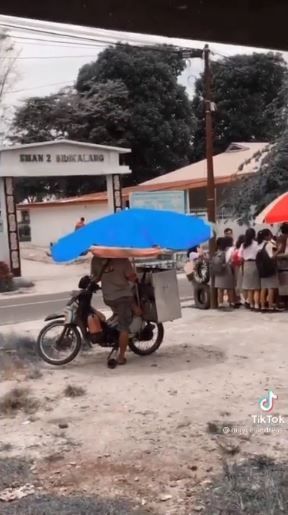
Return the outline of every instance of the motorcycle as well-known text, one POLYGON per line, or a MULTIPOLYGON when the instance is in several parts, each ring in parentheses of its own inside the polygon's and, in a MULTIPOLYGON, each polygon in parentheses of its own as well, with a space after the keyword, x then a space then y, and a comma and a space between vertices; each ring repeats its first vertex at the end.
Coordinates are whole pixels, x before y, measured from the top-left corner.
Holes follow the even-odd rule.
MULTIPOLYGON (((101 290, 91 277, 85 276, 80 279, 78 286, 79 290, 72 295, 62 313, 48 315, 44 321, 49 323, 43 327, 38 336, 36 345, 39 356, 47 363, 53 365, 64 365, 72 361, 78 354, 82 346, 86 344, 91 348, 96 344, 103 347, 112 349, 107 359, 107 366, 114 369, 117 365, 117 361, 113 356, 117 353, 119 346, 118 318, 114 313, 107 321, 101 320, 102 331, 99 340, 89 333, 87 321, 88 314, 96 313, 91 304, 93 295, 101 290)), ((145 273, 143 279, 138 285, 138 298, 143 313, 141 317, 135 315, 130 327, 129 347, 136 355, 145 356, 152 354, 160 347, 164 337, 164 329, 163 324, 151 321, 151 313, 155 313, 153 294, 145 285, 145 273)))

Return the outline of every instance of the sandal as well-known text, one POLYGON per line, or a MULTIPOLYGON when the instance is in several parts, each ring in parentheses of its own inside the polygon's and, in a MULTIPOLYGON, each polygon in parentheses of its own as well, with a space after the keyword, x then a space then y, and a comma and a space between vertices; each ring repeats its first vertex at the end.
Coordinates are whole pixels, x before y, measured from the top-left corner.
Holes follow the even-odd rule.
POLYGON ((127 360, 128 359, 124 358, 120 360, 118 358, 117 360, 117 364, 120 365, 126 365, 127 361, 127 360))

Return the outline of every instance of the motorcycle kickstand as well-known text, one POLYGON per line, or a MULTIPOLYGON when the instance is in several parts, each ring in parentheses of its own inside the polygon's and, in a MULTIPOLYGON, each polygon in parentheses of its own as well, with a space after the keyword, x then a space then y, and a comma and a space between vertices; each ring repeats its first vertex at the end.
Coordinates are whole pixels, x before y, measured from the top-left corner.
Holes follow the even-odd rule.
POLYGON ((117 359, 116 359, 113 357, 112 357, 115 352, 116 354, 118 350, 118 346, 114 346, 108 356, 107 361, 107 366, 112 369, 116 368, 117 364, 117 359))

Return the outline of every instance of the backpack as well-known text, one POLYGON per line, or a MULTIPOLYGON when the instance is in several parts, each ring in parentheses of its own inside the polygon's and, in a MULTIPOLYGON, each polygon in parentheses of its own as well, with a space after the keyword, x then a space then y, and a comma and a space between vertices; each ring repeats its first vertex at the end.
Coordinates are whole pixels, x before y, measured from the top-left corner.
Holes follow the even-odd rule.
POLYGON ((276 272, 276 261, 272 258, 271 258, 267 252, 266 247, 267 243, 266 243, 261 250, 259 250, 256 256, 256 264, 260 278, 267 278, 273 276, 276 272))
POLYGON ((217 276, 221 275, 225 275, 224 274, 227 268, 226 260, 226 256, 224 251, 217 251, 215 255, 213 256, 211 264, 212 264, 212 269, 213 273, 217 276))
POLYGON ((243 262, 243 258, 239 255, 239 249, 235 249, 232 255, 232 259, 231 261, 233 266, 235 267, 239 267, 241 266, 243 262))

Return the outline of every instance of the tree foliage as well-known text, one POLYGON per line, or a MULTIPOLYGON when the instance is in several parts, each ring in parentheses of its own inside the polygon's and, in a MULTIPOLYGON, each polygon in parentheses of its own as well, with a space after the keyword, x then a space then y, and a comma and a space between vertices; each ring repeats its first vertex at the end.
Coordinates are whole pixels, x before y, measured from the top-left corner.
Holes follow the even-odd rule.
MULTIPOLYGON (((177 78, 185 66, 184 60, 175 50, 168 47, 134 47, 127 45, 116 45, 103 51, 95 62, 86 65, 80 69, 76 83, 76 89, 67 88, 54 95, 31 98, 17 111, 13 125, 11 140, 23 143, 28 143, 63 138, 100 144, 123 146, 132 148, 131 166, 133 173, 129 178, 130 182, 137 183, 189 163, 191 158, 194 121, 190 103, 183 87, 178 84, 177 78)), ((99 189, 104 186, 103 178, 74 179, 68 181, 50 180, 45 183, 47 187, 39 189, 40 197, 53 192, 59 195, 80 194, 99 189)), ((19 198, 26 194, 28 182, 23 189, 20 182, 18 189, 19 198)))
MULTIPOLYGON (((11 140, 22 144, 53 140, 63 138, 93 143, 112 145, 116 143, 121 146, 127 145, 127 135, 129 134, 131 114, 129 108, 130 103, 127 90, 120 81, 107 81, 107 83, 99 83, 81 96, 73 89, 67 88, 56 94, 43 97, 34 97, 27 100, 24 105, 17 111, 12 128, 11 140)), ((83 194, 93 191, 102 190, 105 186, 105 178, 100 176, 86 178, 80 177, 44 179, 26 179, 17 181, 17 198, 18 202, 28 197, 31 201, 40 201, 47 196, 55 195, 59 197, 83 194)))
POLYGON ((9 91, 13 83, 15 83, 17 76, 15 65, 16 54, 13 43, 7 31, 0 29, 0 135, 4 134, 3 135, 5 140, 6 127, 8 123, 10 117, 11 111, 9 104, 5 102, 6 95, 9 91))
POLYGON ((190 103, 183 87, 178 84, 177 80, 178 76, 184 69, 185 63, 180 54, 170 47, 134 47, 127 45, 118 45, 113 48, 108 48, 101 53, 96 62, 86 65, 80 70, 76 84, 77 91, 81 94, 87 94, 93 86, 99 82, 103 82, 120 80, 125 86, 129 93, 131 116, 131 126, 130 131, 127 135, 127 143, 132 149, 132 156, 131 165, 133 172, 133 182, 136 183, 169 171, 189 163, 191 159, 194 120, 190 103))
POLYGON ((288 191, 288 126, 263 160, 259 172, 249 176, 245 177, 237 183, 230 193, 229 199, 226 203, 226 206, 234 216, 243 222, 247 222, 250 218, 258 213, 268 205, 273 200, 283 193, 288 191))
MULTIPOLYGON (((216 105, 216 111, 214 117, 214 145, 215 153, 224 151, 231 142, 270 141, 278 136, 282 126, 280 114, 285 102, 285 96, 282 92, 287 80, 287 69, 286 64, 281 54, 269 52, 270 53, 255 53, 251 55, 236 55, 215 61, 211 63, 212 75, 212 97, 216 105)), ((197 121, 197 126, 195 134, 195 152, 194 156, 197 160, 204 157, 205 141, 205 134, 203 100, 203 75, 196 83, 196 88, 193 106, 197 121)))

